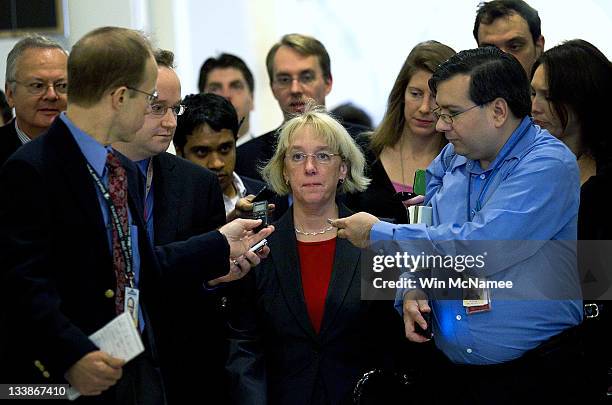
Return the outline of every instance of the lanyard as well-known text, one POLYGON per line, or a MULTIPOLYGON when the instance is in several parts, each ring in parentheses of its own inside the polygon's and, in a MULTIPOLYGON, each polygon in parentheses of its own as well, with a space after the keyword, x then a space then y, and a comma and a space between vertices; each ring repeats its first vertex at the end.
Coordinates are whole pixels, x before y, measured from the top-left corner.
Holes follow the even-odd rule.
POLYGON ((121 251, 126 265, 125 272, 126 278, 128 279, 130 287, 134 288, 134 275, 132 267, 132 259, 131 236, 130 228, 128 223, 127 230, 124 230, 121 224, 117 211, 117 209, 110 196, 110 193, 99 177, 92 168, 88 162, 87 167, 109 208, 112 220, 117 230, 121 251))
POLYGON ((525 127, 519 135, 514 137, 511 144, 503 146, 506 150, 503 155, 497 156, 495 160, 498 162, 495 167, 491 172, 481 189, 476 202, 476 206, 473 215, 471 208, 471 187, 473 174, 469 173, 468 183, 467 204, 467 215, 468 221, 472 221, 475 214, 481 210, 483 201, 492 179, 494 178, 501 167, 502 163, 514 148, 515 146, 530 128, 532 124, 530 123, 529 125, 525 125, 525 127))

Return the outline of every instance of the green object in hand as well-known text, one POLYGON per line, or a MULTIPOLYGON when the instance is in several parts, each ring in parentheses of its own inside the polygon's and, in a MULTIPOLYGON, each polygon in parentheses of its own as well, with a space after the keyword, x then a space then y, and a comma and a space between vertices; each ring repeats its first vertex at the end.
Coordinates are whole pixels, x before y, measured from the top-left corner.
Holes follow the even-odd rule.
POLYGON ((425 195, 426 191, 426 181, 425 170, 419 169, 420 170, 416 170, 414 178, 413 187, 413 193, 417 194, 418 195, 425 195))

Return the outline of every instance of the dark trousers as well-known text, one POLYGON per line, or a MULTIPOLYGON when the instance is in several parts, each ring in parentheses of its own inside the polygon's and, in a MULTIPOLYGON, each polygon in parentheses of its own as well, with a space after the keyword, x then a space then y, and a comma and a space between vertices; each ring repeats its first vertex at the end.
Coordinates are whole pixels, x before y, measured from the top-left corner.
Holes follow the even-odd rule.
POLYGON ((165 405, 165 399, 163 385, 159 368, 156 367, 148 351, 145 351, 124 366, 123 371, 123 375, 116 385, 115 389, 116 401, 117 404, 135 405, 165 405))
POLYGON ((585 301, 585 307, 590 310, 585 311, 585 319, 582 326, 582 332, 585 350, 587 371, 586 372, 588 389, 600 403, 612 403, 612 398, 608 399, 606 395, 609 387, 612 387, 612 382, 608 372, 612 367, 612 318, 609 313, 612 308, 612 301, 585 301))
POLYGON ((579 327, 574 327, 550 339, 518 359, 503 364, 479 366, 452 364, 442 353, 438 353, 438 358, 434 360, 429 380, 424 384, 432 404, 493 404, 497 405, 538 403, 547 404, 587 404, 592 403, 588 392, 585 392, 584 356, 579 327))

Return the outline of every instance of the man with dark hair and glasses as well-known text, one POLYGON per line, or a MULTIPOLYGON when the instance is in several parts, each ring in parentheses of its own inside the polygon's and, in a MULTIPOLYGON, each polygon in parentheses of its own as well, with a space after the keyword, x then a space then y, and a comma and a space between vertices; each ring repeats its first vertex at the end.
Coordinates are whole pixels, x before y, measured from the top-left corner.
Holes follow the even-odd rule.
POLYGON ((35 34, 26 37, 19 41, 7 55, 5 91, 9 106, 15 109, 15 119, 0 127, 0 166, 22 145, 37 137, 47 130, 57 116, 66 109, 67 95, 67 75, 66 70, 67 54, 60 44, 41 35, 35 34))
MULTIPOLYGON (((340 228, 337 236, 345 237, 358 246, 365 246, 368 241, 402 241, 402 250, 414 256, 424 251, 440 255, 455 255, 465 251, 483 255, 474 241, 485 241, 484 270, 476 274, 492 280, 510 280, 517 285, 504 291, 483 289, 478 300, 470 300, 460 288, 455 296, 447 290, 421 287, 399 289, 395 306, 404 319, 406 338, 421 344, 429 340, 416 326, 425 330, 431 321, 435 345, 445 355, 432 362, 431 383, 438 387, 434 394, 439 403, 479 404, 554 403, 580 403, 582 364, 578 328, 583 316, 579 277, 575 265, 575 252, 570 245, 576 239, 579 196, 579 175, 575 157, 559 140, 533 123, 530 117, 529 83, 521 65, 513 56, 493 46, 460 52, 445 62, 434 72, 429 84, 438 106, 436 130, 444 132, 449 143, 427 169, 427 189, 424 204, 432 209, 431 225, 418 224, 394 225, 386 223, 365 212, 331 222, 340 228)), ((405 273, 401 277, 414 280, 419 274, 405 273)))
MULTIPOLYGON (((166 152, 173 139, 179 118, 187 111, 181 99, 181 84, 174 67, 174 54, 166 50, 156 50, 154 54, 158 68, 158 74, 156 87, 158 96, 146 115, 143 127, 137 131, 133 141, 113 143, 113 147, 136 163, 143 181, 145 197, 144 215, 149 237, 154 245, 163 245, 217 229, 226 222, 222 191, 214 173, 191 162, 166 152)), ((223 373, 226 349, 224 306, 226 298, 223 290, 207 290, 201 285, 187 285, 181 280, 169 279, 166 285, 166 295, 181 298, 169 301, 164 305, 159 350, 169 403, 185 403, 194 397, 199 389, 199 383, 207 381, 207 399, 213 403, 224 403, 227 385, 223 373), (200 365, 198 374, 184 367, 184 358, 200 365), (194 313, 206 320, 194 322, 194 313), (175 330, 184 330, 178 335, 175 330)))

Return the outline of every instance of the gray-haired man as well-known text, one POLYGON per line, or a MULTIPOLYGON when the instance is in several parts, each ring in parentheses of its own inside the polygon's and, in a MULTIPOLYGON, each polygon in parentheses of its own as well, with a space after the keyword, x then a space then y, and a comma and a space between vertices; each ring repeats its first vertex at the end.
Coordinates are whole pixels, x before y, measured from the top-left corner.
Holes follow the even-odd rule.
POLYGON ((45 132, 60 113, 66 109, 67 74, 66 70, 67 60, 67 54, 60 44, 41 35, 36 34, 26 37, 17 43, 9 53, 7 57, 5 91, 9 106, 15 109, 16 118, 0 128, 0 166, 22 145, 45 132))

